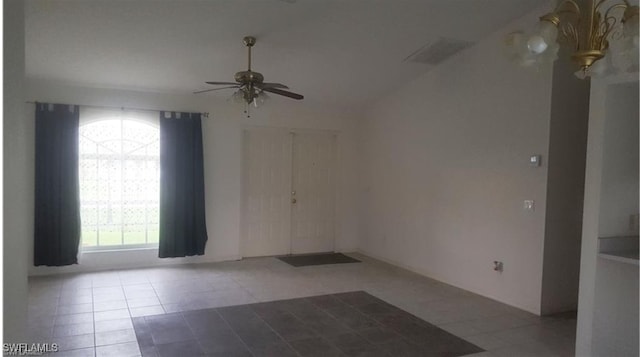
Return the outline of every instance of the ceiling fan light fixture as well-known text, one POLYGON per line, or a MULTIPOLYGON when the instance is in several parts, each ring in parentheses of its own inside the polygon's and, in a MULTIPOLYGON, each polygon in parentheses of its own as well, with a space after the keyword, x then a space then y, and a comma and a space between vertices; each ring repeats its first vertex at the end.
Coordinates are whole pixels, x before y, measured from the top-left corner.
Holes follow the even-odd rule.
POLYGON ((245 94, 243 90, 241 89, 239 89, 233 93, 231 97, 232 100, 236 103, 244 103, 245 101, 245 94))
POLYGON ((261 107, 269 100, 270 96, 269 96, 263 91, 259 91, 259 92, 255 97, 253 101, 253 103, 254 107, 258 108, 261 107))

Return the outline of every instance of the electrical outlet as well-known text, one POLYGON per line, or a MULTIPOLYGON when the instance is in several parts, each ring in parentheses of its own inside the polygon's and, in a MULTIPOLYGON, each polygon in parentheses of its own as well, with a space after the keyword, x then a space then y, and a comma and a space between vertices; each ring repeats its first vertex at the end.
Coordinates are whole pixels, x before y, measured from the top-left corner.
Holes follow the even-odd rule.
POLYGON ((542 166, 541 165, 541 155, 531 155, 529 159, 529 166, 536 167, 542 166))
POLYGON ((494 261, 494 271, 496 271, 502 273, 504 269, 504 265, 503 262, 499 261, 494 261))

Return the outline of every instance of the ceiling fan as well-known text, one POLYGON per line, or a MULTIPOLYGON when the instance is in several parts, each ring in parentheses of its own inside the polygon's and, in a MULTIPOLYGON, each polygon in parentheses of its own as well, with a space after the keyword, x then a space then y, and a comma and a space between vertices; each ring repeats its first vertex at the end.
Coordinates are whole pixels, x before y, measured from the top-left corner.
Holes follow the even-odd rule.
POLYGON ((251 36, 245 36, 243 41, 248 50, 248 70, 235 73, 235 82, 218 82, 210 81, 205 83, 212 85, 223 85, 226 87, 202 90, 194 92, 194 94, 207 92, 224 89, 237 88, 238 90, 234 93, 232 97, 235 101, 244 102, 248 104, 252 104, 257 107, 265 101, 266 97, 265 92, 271 93, 288 97, 293 99, 300 100, 304 98, 302 95, 287 91, 282 89, 289 89, 285 84, 265 82, 262 74, 251 70, 251 48, 256 44, 256 38, 251 36))

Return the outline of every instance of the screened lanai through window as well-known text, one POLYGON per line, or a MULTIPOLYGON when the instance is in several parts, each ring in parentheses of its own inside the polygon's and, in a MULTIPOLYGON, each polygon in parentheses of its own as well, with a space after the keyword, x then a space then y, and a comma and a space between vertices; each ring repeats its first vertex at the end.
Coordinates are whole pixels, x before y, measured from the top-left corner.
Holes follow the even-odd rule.
POLYGON ((157 117, 151 113, 103 110, 88 110, 81 113, 81 124, 79 133, 79 167, 82 234, 82 246, 84 250, 101 249, 120 249, 150 247, 157 247, 159 234, 159 184, 160 168, 159 159, 160 147, 157 117))

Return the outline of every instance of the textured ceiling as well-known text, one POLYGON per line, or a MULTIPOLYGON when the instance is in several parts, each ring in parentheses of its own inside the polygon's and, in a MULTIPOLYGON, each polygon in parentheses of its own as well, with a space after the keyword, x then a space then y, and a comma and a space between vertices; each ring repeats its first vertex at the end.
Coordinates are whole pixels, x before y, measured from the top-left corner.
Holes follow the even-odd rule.
MULTIPOLYGON (((26 69, 28 77, 55 80, 86 86, 184 93, 207 88, 203 81, 231 81, 235 72, 246 69, 246 50, 242 43, 243 35, 255 35, 258 40, 253 52, 253 69, 262 73, 266 81, 284 82, 294 91, 305 95, 305 101, 343 107, 366 104, 428 70, 428 65, 403 60, 426 44, 442 37, 474 42, 546 2, 539 0, 278 0, 237 0, 215 1, 175 0, 171 1, 113 0, 29 0, 26 9, 26 69)), ((229 96, 229 92, 219 91, 200 95, 229 96)))

